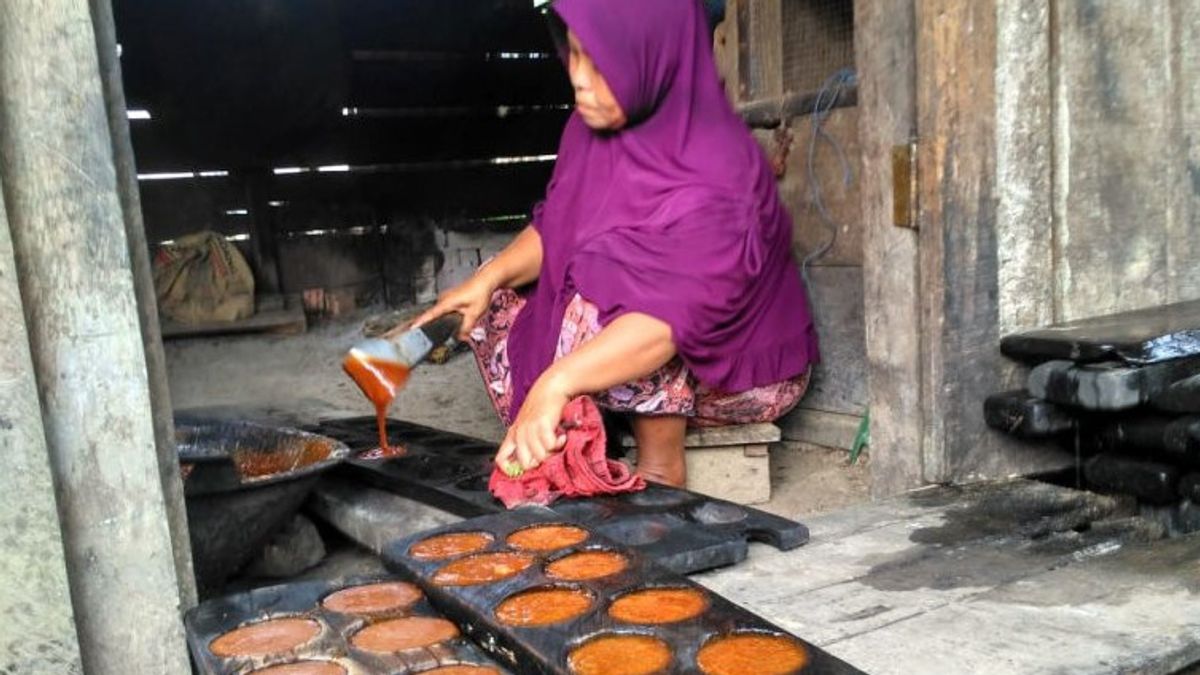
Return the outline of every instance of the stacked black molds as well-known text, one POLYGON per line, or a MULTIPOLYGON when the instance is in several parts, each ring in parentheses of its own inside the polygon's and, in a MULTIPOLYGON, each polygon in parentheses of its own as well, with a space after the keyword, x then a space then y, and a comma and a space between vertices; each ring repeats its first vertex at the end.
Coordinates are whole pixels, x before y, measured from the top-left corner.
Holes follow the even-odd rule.
MULTIPOLYGON (((685 574, 734 564, 746 558, 749 541, 759 541, 786 551, 807 543, 810 531, 803 524, 748 507, 685 490, 652 484, 643 492, 583 499, 561 499, 550 506, 563 516, 595 527, 603 534, 654 558, 671 571, 685 574)), ((487 486, 497 445, 477 439, 401 421, 388 421, 389 443, 405 447, 401 457, 352 460, 341 468, 345 474, 378 488, 469 518, 504 511, 504 506, 489 493, 487 486)), ((374 416, 326 421, 315 428, 360 452, 378 446, 374 416)))
POLYGON ((1200 526, 1195 504, 1200 492, 1200 301, 1192 301, 1072 322, 1006 337, 1000 342, 1003 354, 1032 366, 1026 389, 993 394, 983 406, 988 425, 1023 439, 1056 439, 1085 457, 1082 473, 1090 486, 1098 490, 1131 494, 1144 504, 1171 513, 1172 525, 1187 532, 1200 526))

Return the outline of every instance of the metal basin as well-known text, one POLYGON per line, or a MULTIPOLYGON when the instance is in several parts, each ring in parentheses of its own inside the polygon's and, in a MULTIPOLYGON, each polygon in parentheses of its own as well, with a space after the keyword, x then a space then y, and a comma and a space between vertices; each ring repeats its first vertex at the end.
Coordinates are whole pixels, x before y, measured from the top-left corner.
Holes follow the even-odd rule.
POLYGON ((347 446, 333 439, 293 429, 273 427, 247 422, 176 416, 177 451, 180 461, 197 586, 202 597, 210 596, 221 588, 227 578, 250 560, 266 542, 301 506, 323 472, 344 460, 351 452, 347 446))

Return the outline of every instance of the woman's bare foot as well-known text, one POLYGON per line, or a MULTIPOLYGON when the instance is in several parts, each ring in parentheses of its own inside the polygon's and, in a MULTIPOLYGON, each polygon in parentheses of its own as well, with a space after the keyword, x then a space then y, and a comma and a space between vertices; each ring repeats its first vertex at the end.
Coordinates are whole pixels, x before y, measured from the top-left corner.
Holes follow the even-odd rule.
POLYGON ((675 487, 685 487, 686 479, 685 446, 686 416, 656 416, 634 415, 630 420, 638 451, 637 473, 647 480, 675 487))

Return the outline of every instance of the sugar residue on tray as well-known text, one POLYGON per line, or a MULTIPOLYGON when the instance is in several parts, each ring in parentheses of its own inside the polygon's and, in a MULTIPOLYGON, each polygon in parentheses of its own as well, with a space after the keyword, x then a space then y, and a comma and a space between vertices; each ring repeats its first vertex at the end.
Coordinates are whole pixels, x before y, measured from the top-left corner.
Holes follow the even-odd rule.
POLYGON ((362 629, 351 638, 351 644, 356 648, 371 652, 388 653, 429 646, 457 638, 460 632, 455 624, 445 619, 429 617, 415 616, 388 620, 370 625, 362 629))
POLYGON ((585 590, 574 588, 552 588, 534 589, 520 592, 503 600, 496 608, 495 615, 501 623, 512 626, 544 626, 564 622, 582 615, 593 605, 593 597, 585 590))
POLYGON ((743 633, 718 637, 710 640, 701 648, 697 656, 697 662, 704 675, 785 675, 796 672, 808 662, 807 650, 794 639, 779 635, 743 633))
POLYGON ((211 652, 220 657, 263 656, 287 652, 310 641, 320 633, 321 626, 316 620, 305 618, 279 618, 259 622, 243 626, 223 634, 212 641, 209 647, 211 652))
POLYGON ((432 583, 445 586, 465 586, 492 583, 516 576, 533 564, 534 560, 533 556, 527 554, 514 552, 499 552, 473 555, 447 564, 435 572, 432 583))
POLYGON ((703 592, 692 588, 649 588, 628 593, 616 599, 610 607, 608 613, 615 620, 627 623, 642 624, 658 624, 673 623, 693 618, 704 612, 708 606, 708 600, 703 592))
POLYGON ((414 558, 421 560, 442 560, 480 551, 488 547, 495 540, 490 534, 483 532, 462 532, 438 535, 424 539, 412 545, 409 550, 409 554, 414 558))
POLYGON ((376 616, 398 612, 410 607, 423 597, 422 592, 413 584, 396 581, 361 585, 340 590, 326 597, 321 603, 324 608, 334 612, 367 616, 376 616))
POLYGON ((347 671, 344 667, 332 661, 306 660, 272 666, 252 671, 247 675, 346 675, 347 671))
POLYGON ((672 649, 662 640, 649 635, 606 635, 591 639, 571 651, 568 658, 568 664, 572 672, 578 675, 650 675, 666 670, 672 661, 672 649))
POLYGON ((548 564, 546 568, 547 575, 553 578, 569 581, 584 581, 602 578, 614 575, 623 571, 628 568, 628 559, 619 553, 608 551, 582 551, 565 556, 548 564))
POLYGON ((588 531, 578 527, 566 525, 538 525, 521 529, 509 535, 506 542, 516 549, 544 552, 565 548, 585 541, 589 535, 588 531))

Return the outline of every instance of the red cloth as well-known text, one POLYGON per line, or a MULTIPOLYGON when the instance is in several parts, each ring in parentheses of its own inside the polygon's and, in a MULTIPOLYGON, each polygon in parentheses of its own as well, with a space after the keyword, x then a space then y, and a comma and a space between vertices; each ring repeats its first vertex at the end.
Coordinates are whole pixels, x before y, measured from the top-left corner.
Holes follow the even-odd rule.
POLYGON ((562 451, 553 454, 537 467, 514 479, 496 467, 489 481, 488 489, 510 509, 525 504, 548 505, 560 497, 582 497, 638 491, 647 487, 643 478, 631 472, 625 464, 608 459, 606 455, 606 435, 599 410, 590 397, 583 396, 573 400, 564 408, 560 428, 566 436, 566 444, 562 451))

